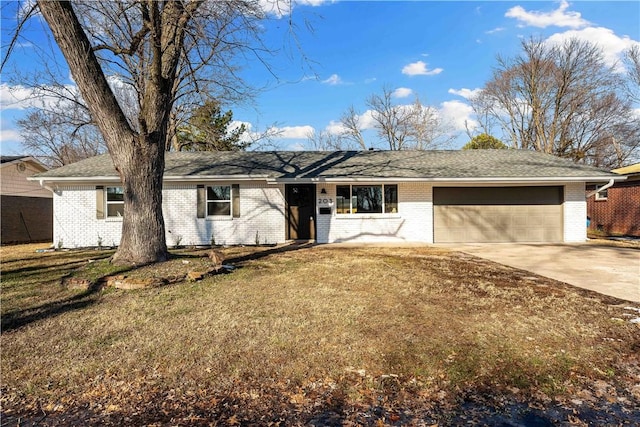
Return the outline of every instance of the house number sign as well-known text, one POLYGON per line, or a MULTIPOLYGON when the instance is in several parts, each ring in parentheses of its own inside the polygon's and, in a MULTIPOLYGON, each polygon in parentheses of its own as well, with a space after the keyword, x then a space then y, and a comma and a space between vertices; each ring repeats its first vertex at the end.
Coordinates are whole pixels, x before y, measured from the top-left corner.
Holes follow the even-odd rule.
POLYGON ((323 205, 327 206, 333 204, 333 200, 330 198, 319 198, 318 201, 318 205, 323 205))

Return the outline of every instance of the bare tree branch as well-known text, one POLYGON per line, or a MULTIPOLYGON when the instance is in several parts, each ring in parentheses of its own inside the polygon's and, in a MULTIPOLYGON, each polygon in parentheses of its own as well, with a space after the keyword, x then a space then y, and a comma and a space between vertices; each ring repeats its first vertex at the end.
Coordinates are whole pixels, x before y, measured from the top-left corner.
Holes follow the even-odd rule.
POLYGON ((35 3, 31 5, 28 11, 24 14, 18 19, 18 23, 6 51, 5 57, 2 59, 2 63, 0 65, 0 72, 2 72, 16 44, 23 27, 29 18, 34 14, 38 7, 39 6, 35 3))
POLYGON ((522 53, 512 58, 498 58, 498 64, 491 79, 486 83, 480 95, 471 101, 477 116, 485 118, 484 123, 490 123, 493 119, 501 126, 512 146, 521 149, 532 149, 602 167, 614 167, 620 165, 637 152, 637 139, 640 132, 640 126, 634 117, 630 102, 620 89, 624 86, 621 75, 605 64, 602 51, 591 43, 572 38, 561 45, 551 46, 540 40, 531 39, 522 43, 522 53))

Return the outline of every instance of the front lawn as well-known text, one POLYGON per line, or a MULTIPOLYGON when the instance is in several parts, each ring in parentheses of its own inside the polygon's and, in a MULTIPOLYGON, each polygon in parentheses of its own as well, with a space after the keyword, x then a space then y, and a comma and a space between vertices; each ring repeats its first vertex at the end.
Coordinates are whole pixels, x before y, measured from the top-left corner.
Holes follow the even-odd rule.
POLYGON ((38 422, 42 425, 88 424, 101 425, 217 425, 349 425, 464 424, 465 416, 486 421, 525 415, 560 423, 602 421, 620 424, 640 422, 640 388, 640 327, 630 321, 637 305, 577 289, 561 283, 446 249, 301 246, 270 248, 230 248, 222 250, 236 270, 194 282, 183 282, 133 291, 111 289, 67 290, 60 281, 68 276, 120 274, 138 276, 183 274, 203 261, 204 250, 181 250, 166 264, 125 271, 107 264, 111 251, 88 250, 35 253, 36 246, 1 247, 2 265, 2 409, 5 420, 38 422))

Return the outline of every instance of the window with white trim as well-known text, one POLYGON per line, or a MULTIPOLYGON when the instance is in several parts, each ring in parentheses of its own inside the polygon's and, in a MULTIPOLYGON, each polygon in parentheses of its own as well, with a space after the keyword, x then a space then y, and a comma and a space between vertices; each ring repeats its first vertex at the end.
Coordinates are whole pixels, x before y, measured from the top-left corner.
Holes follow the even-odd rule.
POLYGON ((227 185, 222 186, 206 186, 206 193, 207 216, 231 216, 232 207, 231 186, 227 185))
POLYGON ((398 213, 398 190, 396 184, 386 184, 384 185, 338 185, 336 188, 336 214, 367 214, 398 213))
POLYGON ((608 188, 601 191, 597 191, 605 185, 596 185, 596 189, 595 198, 596 201, 606 201, 608 197, 608 188))
POLYGON ((124 213, 124 204, 123 187, 106 187, 106 206, 107 218, 122 217, 124 213))

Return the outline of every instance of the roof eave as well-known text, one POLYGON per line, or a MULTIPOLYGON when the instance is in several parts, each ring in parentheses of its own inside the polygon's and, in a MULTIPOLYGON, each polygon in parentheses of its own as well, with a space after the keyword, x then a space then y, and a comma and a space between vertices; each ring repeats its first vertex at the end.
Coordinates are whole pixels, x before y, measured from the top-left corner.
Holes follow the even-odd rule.
MULTIPOLYGON (((489 183, 516 184, 547 183, 578 182, 607 182, 612 179, 616 181, 624 181, 628 177, 613 175, 605 176, 566 177, 467 177, 463 178, 441 177, 414 177, 410 178, 394 177, 324 177, 278 178, 267 175, 194 175, 180 176, 176 175, 163 177, 165 182, 196 182, 219 181, 266 181, 272 183, 334 183, 357 182, 395 182, 449 183, 466 184, 489 183)), ((28 180, 43 183, 85 184, 92 183, 119 183, 121 179, 117 176, 67 177, 46 177, 30 176, 28 180)))
MULTIPOLYGON (((166 182, 191 182, 214 181, 243 181, 266 180, 271 178, 267 175, 190 175, 186 176, 166 175, 162 178, 166 182)), ((32 176, 26 178, 31 181, 35 181, 53 183, 76 183, 80 184, 93 183, 98 183, 121 182, 119 176, 98 176, 80 177, 76 176, 60 177, 32 176)))
POLYGON ((15 164, 26 162, 30 162, 42 169, 42 172, 47 172, 45 171, 51 170, 48 167, 35 158, 31 156, 24 156, 26 157, 21 157, 17 159, 0 164, 1 167, 3 167, 15 164))
POLYGON ((164 180, 173 182, 177 181, 184 182, 217 181, 244 181, 265 180, 269 180, 273 178, 269 175, 263 174, 265 175, 198 175, 176 176, 164 176, 164 180))
POLYGON ((540 183, 584 182, 607 182, 612 179, 616 181, 622 181, 627 178, 611 175, 593 177, 589 176, 583 177, 467 177, 463 178, 441 177, 423 177, 413 178, 391 177, 347 177, 293 178, 282 178, 274 179, 274 181, 282 183, 299 183, 303 182, 314 183, 331 183, 354 182, 412 182, 435 183, 457 183, 464 184, 487 183, 521 184, 540 183))

